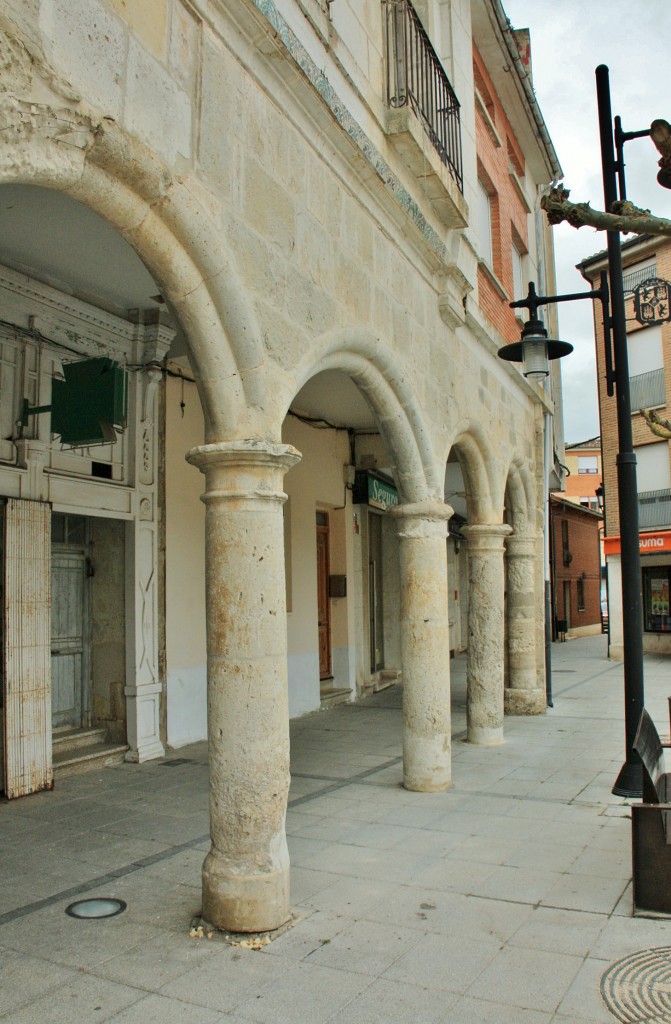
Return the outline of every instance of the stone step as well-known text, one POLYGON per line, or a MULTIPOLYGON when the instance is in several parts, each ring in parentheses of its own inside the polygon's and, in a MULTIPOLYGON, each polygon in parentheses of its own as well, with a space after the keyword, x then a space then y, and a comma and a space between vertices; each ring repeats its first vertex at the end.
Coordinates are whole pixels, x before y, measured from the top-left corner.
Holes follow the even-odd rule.
POLYGON ((125 753, 129 748, 124 744, 114 744, 104 741, 88 747, 69 749, 61 747, 59 751, 53 750, 53 770, 55 779, 61 779, 123 762, 125 753))
POLYGON ((76 729, 66 728, 54 730, 52 736, 52 749, 54 758, 65 751, 83 750, 107 742, 107 732, 105 728, 89 727, 76 729))
POLYGON ((325 710, 350 700, 353 692, 349 689, 333 688, 331 689, 322 689, 320 696, 320 709, 325 710))
POLYGON ((401 674, 400 670, 381 670, 378 674, 377 678, 373 685, 373 692, 376 693, 395 685, 401 681, 401 674))

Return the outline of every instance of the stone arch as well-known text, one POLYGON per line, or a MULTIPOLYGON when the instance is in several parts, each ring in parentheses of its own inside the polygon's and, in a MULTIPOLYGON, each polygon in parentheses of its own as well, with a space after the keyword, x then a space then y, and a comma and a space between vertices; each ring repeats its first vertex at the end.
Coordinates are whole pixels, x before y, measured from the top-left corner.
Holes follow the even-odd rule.
POLYGON ((503 483, 494 476, 494 464, 491 458, 492 442, 479 427, 470 425, 457 435, 448 447, 444 461, 446 465, 449 454, 454 450, 459 458, 467 490, 469 511, 469 522, 473 525, 501 522, 503 503, 503 483))
POLYGON ((443 500, 443 485, 438 473, 431 439, 419 406, 417 397, 392 351, 378 336, 353 328, 331 332, 322 337, 297 368, 291 383, 294 391, 285 402, 285 414, 294 395, 312 377, 325 370, 339 370, 351 378, 360 389, 374 413, 383 439, 395 457, 400 492, 405 502, 443 500))
POLYGON ((524 534, 534 530, 536 503, 536 487, 534 479, 527 465, 520 458, 515 458, 511 461, 508 471, 505 489, 505 507, 511 525, 516 534, 524 534))
POLYGON ((258 368, 263 362, 263 347, 255 315, 246 302, 233 257, 216 228, 218 213, 214 199, 207 210, 182 181, 178 181, 152 151, 107 118, 95 121, 69 110, 15 102, 0 110, 0 184, 26 184, 61 190, 106 219, 137 252, 177 314, 185 332, 205 416, 207 441, 267 434, 258 368))

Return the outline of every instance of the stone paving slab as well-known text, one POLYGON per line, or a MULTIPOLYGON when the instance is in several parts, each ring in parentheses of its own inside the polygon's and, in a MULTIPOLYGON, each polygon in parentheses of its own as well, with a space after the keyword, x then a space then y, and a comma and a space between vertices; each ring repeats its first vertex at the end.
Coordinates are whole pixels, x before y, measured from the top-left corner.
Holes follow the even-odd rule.
MULTIPOLYGON (((377 694, 363 706, 344 705, 292 722, 292 783, 287 823, 296 924, 260 952, 188 936, 191 917, 200 910, 200 867, 207 845, 207 746, 197 743, 142 766, 126 764, 61 781, 54 791, 0 805, 0 1020, 14 1024, 104 1021, 131 1024, 193 1020, 205 1024, 406 1024, 604 1024, 615 1019, 600 997, 600 976, 615 961, 639 950, 671 945, 671 921, 631 918, 629 806, 609 792, 623 759, 622 666, 607 661, 605 636, 553 645, 554 706, 544 717, 505 718, 506 743, 494 749, 464 744, 466 658, 451 661, 453 688, 453 789, 441 794, 408 793, 401 787, 402 690, 397 686, 377 694), (70 901, 93 894, 118 896, 129 904, 125 913, 106 921, 76 921, 63 912, 70 901)), ((668 732, 669 659, 646 657, 646 697, 661 732, 668 732)))

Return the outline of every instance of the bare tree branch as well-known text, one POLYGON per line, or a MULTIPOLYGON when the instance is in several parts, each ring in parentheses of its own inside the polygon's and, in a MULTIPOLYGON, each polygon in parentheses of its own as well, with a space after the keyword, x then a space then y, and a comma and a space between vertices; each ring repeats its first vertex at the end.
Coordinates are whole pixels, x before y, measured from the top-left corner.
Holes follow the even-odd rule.
POLYGON ((652 409, 646 410, 641 408, 639 411, 645 420, 653 434, 667 440, 671 440, 671 421, 661 417, 652 409))
POLYGON ((627 201, 614 203, 612 212, 605 212, 593 209, 588 203, 573 203, 568 200, 570 191, 559 185, 541 198, 541 207, 547 214, 550 224, 558 224, 565 221, 575 227, 590 226, 598 230, 612 230, 626 233, 664 235, 671 236, 671 220, 654 216, 650 211, 639 208, 627 201))

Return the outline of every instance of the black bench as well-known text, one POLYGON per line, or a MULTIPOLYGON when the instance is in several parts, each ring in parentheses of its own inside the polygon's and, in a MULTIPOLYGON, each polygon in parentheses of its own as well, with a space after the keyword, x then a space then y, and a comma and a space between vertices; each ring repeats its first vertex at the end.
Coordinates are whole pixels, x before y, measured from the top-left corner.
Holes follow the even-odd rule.
POLYGON ((656 728, 648 712, 643 709, 633 747, 642 760, 642 803, 631 805, 632 817, 632 850, 634 914, 645 913, 671 914, 671 786, 671 773, 665 772, 664 749, 671 744, 662 744, 656 728))

